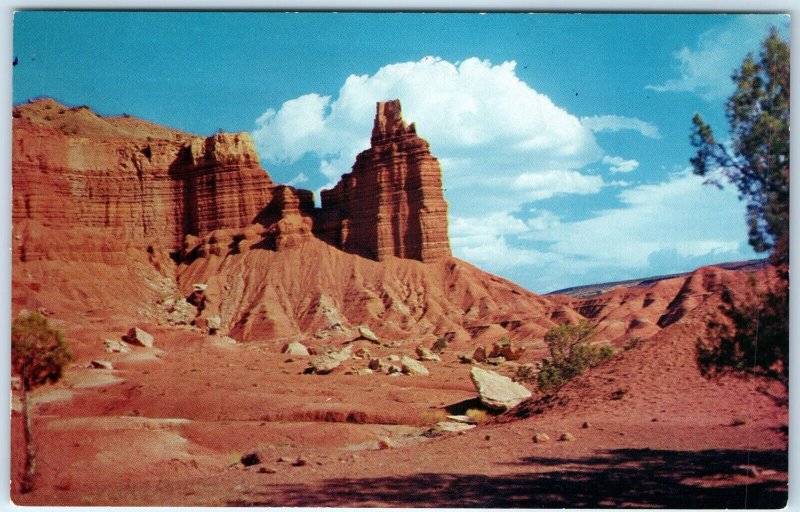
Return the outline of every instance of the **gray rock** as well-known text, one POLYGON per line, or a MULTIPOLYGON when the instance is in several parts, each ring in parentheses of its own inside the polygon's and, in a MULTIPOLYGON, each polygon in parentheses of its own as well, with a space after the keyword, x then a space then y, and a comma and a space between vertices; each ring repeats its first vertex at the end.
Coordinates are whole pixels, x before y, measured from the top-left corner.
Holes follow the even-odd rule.
POLYGON ((106 339, 104 342, 105 347, 105 351, 111 353, 129 353, 131 350, 129 346, 122 342, 117 340, 106 339))
POLYGON ((429 372, 427 368, 421 363, 407 356, 403 356, 401 359, 402 371, 406 374, 411 375, 428 376, 429 372))
POLYGON ((310 355, 310 354, 306 346, 299 342, 295 341, 287 344, 282 348, 282 353, 293 356, 306 356, 310 355))
POLYGON ((133 327, 128 331, 127 338, 128 343, 139 345, 145 347, 153 347, 154 343, 154 339, 152 335, 141 329, 137 327, 133 327))
POLYGON ((480 396, 481 402, 487 407, 493 410, 502 411, 512 408, 527 398, 531 396, 531 392, 523 386, 514 382, 509 378, 487 370, 474 366, 471 370, 471 378, 480 396))
POLYGON ((449 415, 448 414, 447 419, 455 422, 467 424, 474 424, 476 423, 474 419, 473 420, 470 416, 464 415, 449 415))
POLYGON ((378 344, 380 343, 378 336, 366 326, 359 326, 357 330, 360 337, 365 339, 371 342, 378 344))
POLYGON ((109 370, 113 369, 113 366, 111 362, 107 360, 93 360, 89 363, 91 368, 100 369, 105 369, 109 370))
POLYGON ((220 316, 213 315, 215 316, 210 316, 206 318, 206 325, 210 334, 216 333, 220 330, 222 325, 220 316))
POLYGON ((441 357, 435 354, 428 348, 419 345, 416 349, 416 353, 419 359, 423 361, 441 361, 441 357))
POLYGON ((551 439, 550 438, 546 433, 536 433, 533 437, 533 442, 538 444, 545 443, 549 443, 551 439))
POLYGON ((475 425, 467 424, 461 422, 453 421, 443 421, 436 423, 431 429, 440 432, 460 432, 468 430, 475 428, 475 425))
POLYGON ((339 366, 340 366, 342 362, 350 358, 352 347, 349 346, 338 352, 329 352, 313 358, 309 363, 313 372, 319 374, 325 374, 329 373, 339 366))

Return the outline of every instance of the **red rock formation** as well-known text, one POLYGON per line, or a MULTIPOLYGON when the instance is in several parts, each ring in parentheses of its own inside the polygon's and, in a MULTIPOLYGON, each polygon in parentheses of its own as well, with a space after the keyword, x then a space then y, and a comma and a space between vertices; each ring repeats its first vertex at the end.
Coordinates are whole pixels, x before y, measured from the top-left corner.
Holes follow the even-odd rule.
POLYGON ((246 226, 271 199, 274 184, 260 165, 249 134, 220 134, 204 139, 128 117, 101 118, 84 107, 70 109, 46 98, 14 109, 12 164, 13 205, 12 214, 14 226, 32 222, 49 229, 64 230, 88 228, 97 236, 125 245, 163 247, 172 250, 180 248, 186 234, 201 235, 217 229, 246 226))
MULTIPOLYGON (((342 250, 378 260, 391 256, 429 261, 450 257, 447 229, 447 206, 442 195, 441 171, 426 142, 417 136, 413 124, 408 127, 402 119, 398 100, 379 104, 372 136, 372 147, 359 155, 353 168, 332 191, 323 192, 323 208, 314 210, 312 192, 275 186, 260 164, 249 133, 219 134, 204 139, 127 116, 102 118, 85 107, 68 108, 46 98, 15 108, 13 130, 13 225, 36 224, 36 230, 73 230, 85 228, 91 233, 86 250, 95 242, 108 245, 99 249, 152 246, 171 251, 183 248, 187 236, 202 237, 217 230, 219 241, 228 236, 220 231, 242 228, 256 222, 269 229, 258 231, 266 238, 262 247, 276 250, 301 243, 314 234, 342 250)), ((18 257, 38 257, 50 251, 45 238, 19 244, 18 257)))
POLYGON ((332 190, 322 191, 322 211, 318 231, 321 237, 346 251, 380 261, 390 256, 428 261, 433 261, 449 257, 450 251, 447 229, 447 206, 442 193, 441 169, 437 160, 430 154, 428 142, 417 136, 414 124, 408 125, 402 120, 400 101, 378 102, 370 148, 358 155, 351 173, 343 175, 341 180, 332 190))

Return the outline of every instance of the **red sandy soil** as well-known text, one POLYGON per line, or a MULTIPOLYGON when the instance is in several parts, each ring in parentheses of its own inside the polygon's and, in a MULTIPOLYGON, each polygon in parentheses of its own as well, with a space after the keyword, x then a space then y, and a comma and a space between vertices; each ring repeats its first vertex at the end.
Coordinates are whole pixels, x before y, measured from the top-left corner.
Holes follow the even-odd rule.
MULTIPOLYGON (((786 396, 781 387, 752 379, 706 380, 695 363, 695 342, 715 304, 719 283, 744 287, 746 274, 712 268, 701 269, 688 278, 663 281, 649 288, 615 290, 595 299, 594 319, 610 339, 627 330, 635 317, 645 328, 640 344, 568 383, 551 397, 538 394, 517 408, 465 432, 431 436, 422 434, 448 414, 479 408, 467 365, 458 362, 458 355, 472 350, 478 342, 468 339, 449 344, 440 363, 426 362, 431 376, 346 375, 349 369, 366 368, 367 360, 350 359, 329 375, 304 374, 309 357, 281 355, 282 339, 237 343, 187 327, 161 324, 156 304, 166 279, 147 263, 146 256, 130 253, 126 272, 93 264, 39 261, 14 266, 14 312, 46 306, 52 324, 64 331, 76 357, 62 382, 35 390, 34 432, 39 456, 35 491, 19 495, 18 482, 22 467, 21 418, 16 408, 12 414, 12 500, 19 505, 188 505, 504 507, 597 507, 614 506, 747 508, 784 506, 787 494, 787 408, 774 398, 786 396), (133 347, 128 354, 105 354, 102 339, 118 339, 134 324, 155 335, 155 348, 133 347), (245 468, 240 462, 241 455, 257 449, 263 463, 245 468), (112 360, 114 370, 87 369, 90 359, 112 360), (663 328, 655 326, 665 312, 684 311, 663 328), (531 440, 535 432, 547 433, 553 441, 539 445, 531 440), (758 476, 742 475, 741 465, 756 466, 758 476), (565 431, 575 435, 575 441, 557 441, 565 431), (308 462, 300 466, 291 464, 300 456, 308 462)), ((412 337, 381 346, 359 339, 353 348, 366 347, 374 356, 413 355, 419 340, 412 337)), ((541 339, 531 339, 523 362, 542 358, 541 339)), ((590 316, 591 311, 567 297, 554 298, 590 316)), ((487 368, 513 376, 517 362, 487 368)), ((332 341, 310 337, 302 341, 317 348, 332 341)))

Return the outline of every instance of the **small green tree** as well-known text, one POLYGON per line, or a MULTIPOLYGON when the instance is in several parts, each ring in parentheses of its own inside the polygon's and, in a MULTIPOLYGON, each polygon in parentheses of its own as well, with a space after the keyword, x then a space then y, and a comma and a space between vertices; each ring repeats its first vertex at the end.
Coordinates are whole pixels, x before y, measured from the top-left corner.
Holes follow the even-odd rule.
POLYGON ((758 60, 749 53, 732 77, 737 89, 724 106, 732 137, 730 146, 717 141, 710 126, 696 113, 693 120, 694 128, 691 140, 698 153, 691 160, 695 174, 706 177, 706 182, 721 187, 721 181, 725 179, 737 187, 740 199, 746 200, 749 243, 758 252, 770 252, 770 263, 776 267, 778 280, 765 290, 757 291, 753 284, 749 296, 737 297, 728 289, 722 295, 721 313, 728 319, 724 321, 713 320, 708 326, 709 341, 698 340, 698 357, 701 368, 707 375, 727 371, 772 377, 788 386, 789 314, 789 286, 788 279, 789 243, 790 115, 790 47, 774 26, 764 40, 758 60))
POLYGON ((698 153, 690 160, 696 174, 705 177, 707 183, 720 187, 723 179, 737 186, 740 198, 747 201, 747 221, 749 229, 749 243, 758 252, 772 251, 773 264, 779 265, 788 264, 789 235, 790 111, 790 52, 788 43, 782 39, 774 26, 763 43, 758 61, 749 53, 740 68, 734 71, 732 79, 736 85, 736 90, 726 103, 725 110, 730 129, 731 143, 729 147, 715 139, 712 129, 697 112, 693 119, 694 130, 690 140, 698 153))
POLYGON ((38 313, 21 314, 13 323, 11 331, 11 368, 13 373, 19 377, 21 386, 21 402, 24 427, 25 463, 20 492, 26 493, 32 490, 35 471, 35 452, 32 431, 28 392, 48 382, 55 382, 61 377, 64 367, 72 358, 61 332, 51 327, 45 317, 38 313))
POLYGON ((575 324, 560 324, 550 329, 545 335, 544 340, 550 352, 551 358, 543 360, 537 379, 538 386, 541 391, 545 391, 559 387, 588 368, 596 366, 610 358, 613 354, 613 348, 608 345, 591 345, 590 343, 594 336, 596 327, 584 319, 575 324))

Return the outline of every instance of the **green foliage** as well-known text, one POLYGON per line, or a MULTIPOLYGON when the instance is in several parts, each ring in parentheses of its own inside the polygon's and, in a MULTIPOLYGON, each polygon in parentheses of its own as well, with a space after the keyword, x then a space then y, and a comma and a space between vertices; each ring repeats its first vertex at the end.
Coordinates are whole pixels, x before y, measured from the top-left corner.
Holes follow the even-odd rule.
POLYGON ((705 375, 712 376, 727 372, 742 375, 757 375, 776 380, 788 388, 789 320, 789 299, 788 286, 759 293, 753 289, 743 297, 737 297, 727 288, 721 294, 722 304, 719 308, 725 320, 720 321, 716 319, 708 323, 707 340, 698 339, 697 345, 699 366, 705 375))
POLYGON ((550 329, 546 334, 544 339, 551 354, 551 359, 545 359, 542 363, 537 379, 538 388, 542 391, 558 388, 574 377, 581 374, 588 368, 598 366, 613 356, 614 352, 612 347, 608 345, 593 345, 589 344, 594 335, 595 326, 583 320, 575 324, 561 324, 550 329))
POLYGON ((632 349, 636 347, 643 341, 642 338, 638 337, 631 337, 625 347, 623 349, 628 350, 632 349))
POLYGON ((741 199, 747 200, 747 221, 749 229, 749 243, 758 252, 772 251, 772 261, 777 265, 788 264, 789 232, 789 188, 790 104, 789 71, 790 52, 788 42, 782 40, 774 26, 763 43, 758 61, 749 53, 740 67, 731 76, 737 88, 725 105, 732 143, 731 148, 716 141, 711 127, 696 113, 693 119, 694 129, 691 140, 698 153, 691 160, 695 173, 706 178, 706 182, 721 187, 721 181, 726 180, 736 186, 741 199))
POLYGON ((747 216, 749 243, 758 252, 770 252, 770 261, 778 270, 778 284, 764 292, 757 292, 753 282, 748 296, 736 299, 728 289, 722 295, 722 320, 714 320, 708 324, 708 341, 698 340, 698 362, 707 374, 725 372, 757 374, 776 379, 788 386, 789 311, 788 306, 790 135, 790 46, 773 27, 762 45, 758 60, 750 53, 731 77, 737 88, 726 104, 725 110, 729 125, 732 144, 728 147, 716 141, 711 128, 698 113, 693 119, 694 131, 691 139, 698 152, 691 160, 695 173, 706 178, 706 182, 720 187, 722 179, 737 186, 740 198, 747 201, 747 216))
POLYGON ((431 350, 436 353, 442 353, 447 346, 448 344, 447 340, 444 338, 438 338, 434 343, 432 346, 431 350))
POLYGON ((61 377, 64 367, 72 358, 61 332, 51 327, 45 317, 38 313, 22 314, 13 322, 11 333, 11 344, 12 372, 19 376, 24 391, 30 390, 48 382, 55 382, 61 377))

